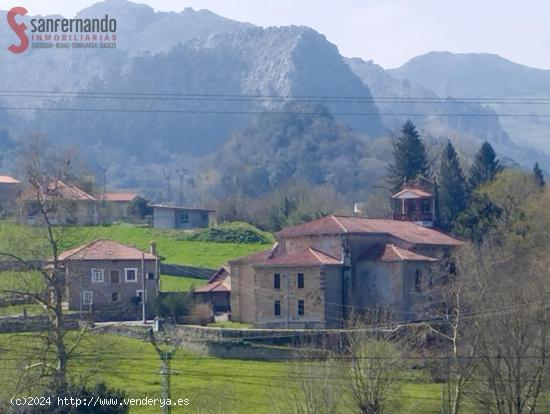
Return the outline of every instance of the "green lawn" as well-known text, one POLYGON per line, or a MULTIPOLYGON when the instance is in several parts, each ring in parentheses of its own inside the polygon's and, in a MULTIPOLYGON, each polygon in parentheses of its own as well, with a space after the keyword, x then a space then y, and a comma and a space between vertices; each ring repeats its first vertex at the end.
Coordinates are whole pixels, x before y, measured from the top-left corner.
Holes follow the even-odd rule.
MULTIPOLYGON (((221 243, 181 240, 186 235, 185 231, 156 229, 123 224, 117 225, 101 226, 63 227, 55 228, 62 241, 61 250, 75 247, 98 238, 108 238, 124 243, 133 245, 144 250, 148 250, 150 241, 156 241, 159 254, 165 258, 164 262, 215 268, 220 266, 231 259, 249 254, 267 248, 271 245, 263 244, 249 244, 221 243)), ((27 257, 36 257, 36 251, 43 251, 46 256, 49 252, 45 246, 44 229, 37 227, 19 225, 9 221, 0 221, 0 251, 5 251, 22 254, 27 257)))
POLYGON ((193 287, 197 287, 203 285, 207 283, 207 279, 187 277, 174 276, 168 275, 161 275, 160 288, 161 292, 168 292, 189 291, 193 287))
POLYGON ((0 307, 0 316, 18 316, 23 315, 25 308, 27 311, 27 315, 31 316, 44 314, 44 309, 40 305, 36 304, 26 304, 22 305, 15 305, 0 307))
MULTIPOLYGON (((181 349, 172 362, 172 398, 191 398, 190 407, 171 410, 175 413, 229 414, 272 414, 274 402, 287 400, 296 390, 292 377, 296 373, 288 362, 250 361, 205 357, 181 349)), ((90 382, 104 381, 112 387, 123 389, 129 398, 160 397, 159 360, 152 346, 140 340, 110 335, 87 335, 70 366, 71 375, 90 382)), ((36 353, 36 342, 29 339, 29 335, 5 335, 0 335, 0 348, 3 352, 0 361, 0 401, 5 401, 14 395, 21 371, 31 374, 20 367, 30 362, 25 356, 36 353)), ((441 385, 425 382, 425 375, 412 371, 408 380, 404 374, 403 390, 399 394, 399 408, 395 408, 391 413, 421 413, 438 412, 440 405, 441 385)), ((130 413, 159 413, 160 407, 135 407, 130 413)), ((341 385, 340 378, 336 375, 331 385, 341 385)), ((31 395, 39 393, 38 388, 25 393, 31 395)), ((350 412, 343 407, 338 414, 350 412)), ((30 384, 39 384, 36 380, 30 384)))

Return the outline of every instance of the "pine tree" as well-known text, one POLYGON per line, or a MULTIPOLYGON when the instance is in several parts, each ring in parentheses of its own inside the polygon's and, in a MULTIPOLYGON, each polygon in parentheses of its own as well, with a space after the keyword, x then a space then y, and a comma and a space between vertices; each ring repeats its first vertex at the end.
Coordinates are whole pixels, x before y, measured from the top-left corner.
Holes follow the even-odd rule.
POLYGON ((440 225, 446 229, 451 229, 460 213, 461 213, 467 208, 469 195, 467 183, 456 152, 450 140, 442 152, 441 162, 438 174, 438 182, 439 186, 438 191, 439 215, 440 225))
POLYGON ((471 187, 474 189, 487 182, 492 181, 495 177, 502 169, 499 161, 496 157, 496 154, 492 146, 486 141, 481 145, 470 171, 470 175, 469 179, 471 187))
POLYGON ((536 162, 533 169, 534 178, 535 182, 539 188, 543 189, 545 186, 545 182, 543 172, 538 163, 539 162, 536 162))
POLYGON ((428 169, 428 165, 426 151, 414 124, 408 119, 401 129, 400 134, 394 146, 393 154, 394 156, 394 163, 389 168, 390 179, 395 189, 398 189, 405 179, 413 179, 420 175, 426 175, 428 169))

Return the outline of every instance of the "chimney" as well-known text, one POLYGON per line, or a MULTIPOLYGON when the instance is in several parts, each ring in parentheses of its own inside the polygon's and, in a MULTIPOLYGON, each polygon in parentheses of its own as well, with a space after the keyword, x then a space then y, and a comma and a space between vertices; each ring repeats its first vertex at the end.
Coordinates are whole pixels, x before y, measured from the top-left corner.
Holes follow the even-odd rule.
POLYGON ((150 244, 150 253, 155 256, 157 256, 157 246, 155 241, 151 241, 150 244))

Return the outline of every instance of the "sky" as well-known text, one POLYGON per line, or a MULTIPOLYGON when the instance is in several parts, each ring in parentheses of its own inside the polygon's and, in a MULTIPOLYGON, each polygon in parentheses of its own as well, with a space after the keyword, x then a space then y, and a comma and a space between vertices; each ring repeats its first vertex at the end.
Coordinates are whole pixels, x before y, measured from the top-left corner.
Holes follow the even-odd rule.
MULTIPOLYGON (((518 63, 550 70, 550 2, 543 0, 318 0, 135 0, 135 2, 147 4, 159 11, 180 11, 187 7, 210 10, 225 17, 262 26, 301 25, 309 26, 323 34, 333 43, 337 45, 342 55, 372 60, 386 68, 398 67, 413 57, 432 51, 450 51, 455 53, 478 52, 496 53, 518 63)), ((26 6, 30 14, 62 14, 67 17, 73 17, 79 10, 93 4, 95 0, 18 0, 17 4, 3 5, 5 9, 18 5, 26 6)))

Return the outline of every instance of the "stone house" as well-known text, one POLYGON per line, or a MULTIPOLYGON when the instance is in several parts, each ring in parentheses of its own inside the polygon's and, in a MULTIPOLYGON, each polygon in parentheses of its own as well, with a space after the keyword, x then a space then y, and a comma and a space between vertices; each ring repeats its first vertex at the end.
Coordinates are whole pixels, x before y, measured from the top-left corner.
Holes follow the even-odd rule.
POLYGON ((20 181, 8 175, 0 174, 0 213, 6 212, 9 213, 13 212, 16 204, 16 201, 19 195, 20 189, 20 181))
POLYGON ((64 252, 58 258, 63 264, 66 276, 66 301, 63 306, 67 309, 85 311, 110 311, 113 315, 130 313, 139 299, 157 297, 159 290, 159 258, 156 254, 153 242, 150 252, 144 252, 134 247, 111 240, 105 239, 97 239, 90 243, 64 252))
POLYGON ((324 328, 341 326, 344 319, 349 315, 375 309, 383 309, 393 314, 396 320, 409 321, 421 318, 416 305, 428 299, 422 289, 430 280, 432 264, 461 242, 441 232, 405 220, 372 219, 349 216, 331 215, 308 223, 284 229, 275 235, 277 243, 270 249, 228 262, 231 280, 231 316, 233 320, 270 328, 324 328))
POLYGON ((182 207, 157 204, 150 205, 152 206, 154 213, 154 228, 187 229, 206 228, 211 225, 215 211, 206 209, 182 207))
POLYGON ((117 191, 115 192, 106 192, 103 198, 107 212, 108 216, 103 219, 110 222, 118 220, 127 219, 129 216, 128 210, 131 202, 139 196, 136 192, 128 191, 117 191))
MULTIPOLYGON (((99 218, 97 200, 94 196, 74 185, 66 183, 60 180, 56 180, 48 183, 48 188, 43 191, 46 198, 46 205, 48 206, 50 218, 53 224, 66 225, 95 225, 99 224, 99 218)), ((25 224, 40 224, 42 218, 35 200, 34 199, 35 195, 32 190, 26 190, 21 197, 20 220, 25 224)))

